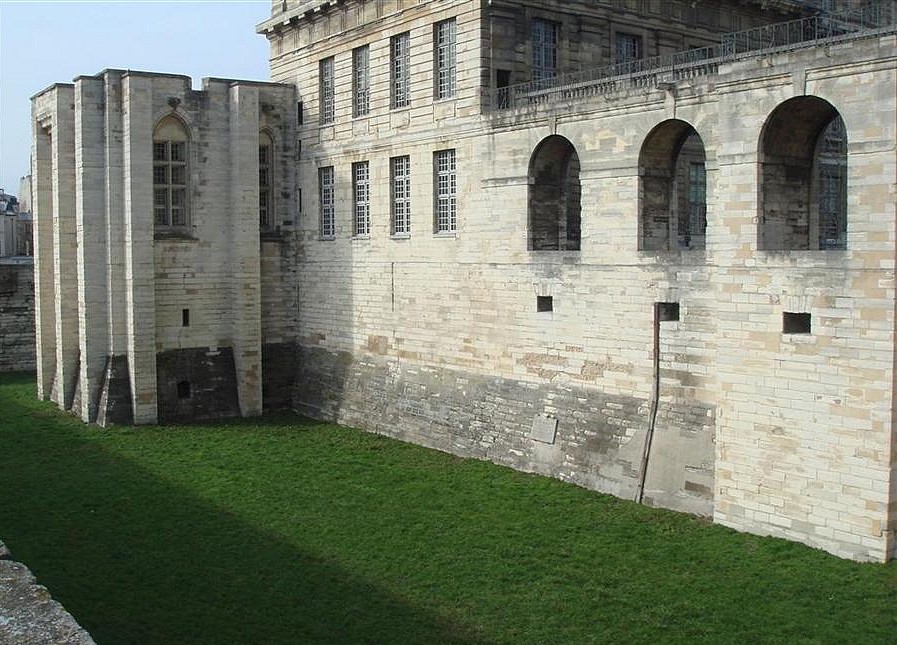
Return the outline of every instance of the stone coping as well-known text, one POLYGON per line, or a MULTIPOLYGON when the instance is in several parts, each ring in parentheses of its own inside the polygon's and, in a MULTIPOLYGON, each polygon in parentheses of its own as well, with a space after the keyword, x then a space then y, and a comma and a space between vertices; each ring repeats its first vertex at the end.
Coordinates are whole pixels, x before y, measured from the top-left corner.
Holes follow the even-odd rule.
POLYGON ((20 645, 97 645, 92 638, 58 602, 53 600, 47 588, 38 584, 35 577, 25 565, 11 559, 11 554, 5 545, 0 541, 0 643, 20 645))

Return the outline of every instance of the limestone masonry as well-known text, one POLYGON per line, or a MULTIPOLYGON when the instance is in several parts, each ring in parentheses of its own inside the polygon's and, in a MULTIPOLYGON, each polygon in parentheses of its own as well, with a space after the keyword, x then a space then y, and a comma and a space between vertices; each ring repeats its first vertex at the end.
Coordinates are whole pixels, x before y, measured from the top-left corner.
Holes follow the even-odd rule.
POLYGON ((206 78, 198 91, 186 77, 114 69, 53 86, 33 97, 33 162, 38 392, 89 422, 141 424, 260 413, 283 408, 561 479, 646 503, 708 516, 736 529, 794 539, 852 559, 882 561, 897 556, 897 429, 894 409, 897 218, 897 9, 893 0, 862 2, 398 0, 277 1, 258 31, 270 42, 271 83, 206 78))

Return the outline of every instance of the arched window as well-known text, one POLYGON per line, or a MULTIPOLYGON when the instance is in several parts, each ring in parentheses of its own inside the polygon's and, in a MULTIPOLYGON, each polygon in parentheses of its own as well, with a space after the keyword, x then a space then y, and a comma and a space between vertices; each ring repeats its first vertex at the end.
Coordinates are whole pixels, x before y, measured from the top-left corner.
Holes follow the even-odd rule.
POLYGON ((528 223, 529 236, 528 245, 530 250, 580 250, 581 220, 581 206, 580 163, 575 149, 568 139, 553 134, 540 142, 531 156, 529 170, 528 223))
POLYGON ((810 250, 846 248, 847 220, 847 137, 844 124, 837 110, 825 100, 812 96, 802 96, 785 101, 770 114, 761 134, 759 154, 760 165, 758 235, 758 249, 763 250, 810 250))
POLYGON ((706 184, 705 153, 702 140, 693 127, 684 121, 674 119, 663 122, 654 128, 645 139, 639 158, 640 250, 704 249, 706 230, 706 184))
POLYGON ((259 224, 261 229, 271 229, 274 221, 273 200, 273 162, 274 144, 270 135, 262 130, 259 135, 259 150, 258 154, 259 166, 259 224))
POLYGON ((153 133, 153 186, 154 224, 157 229, 183 229, 187 227, 189 215, 188 202, 188 137, 185 129, 180 120, 173 116, 167 116, 158 123, 153 133))

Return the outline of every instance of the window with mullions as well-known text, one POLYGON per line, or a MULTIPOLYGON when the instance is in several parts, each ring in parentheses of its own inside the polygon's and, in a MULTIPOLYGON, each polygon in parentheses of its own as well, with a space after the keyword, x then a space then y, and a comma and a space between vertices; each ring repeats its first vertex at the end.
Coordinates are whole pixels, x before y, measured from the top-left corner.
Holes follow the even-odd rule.
POLYGON ((456 23, 454 19, 450 19, 435 24, 434 32, 435 88, 435 99, 444 99, 454 97, 456 89, 456 23))
POLYGON ((353 50, 353 117, 363 116, 369 113, 370 95, 369 54, 369 46, 363 46, 353 50))
POLYGON ((690 162, 689 167, 688 196, 688 205, 689 213, 687 219, 679 217, 679 238, 686 247, 692 248, 692 237, 697 236, 703 237, 706 233, 706 168, 704 162, 690 162))
POLYGON ((188 221, 187 192, 187 162, 188 144, 186 132, 179 120, 174 117, 165 117, 156 127, 153 137, 153 197, 154 223, 156 228, 186 228, 188 221))
POLYGON ((539 82, 548 80, 555 77, 557 73, 557 58, 558 54, 557 47, 558 26, 556 23, 540 19, 534 19, 532 23, 532 45, 533 49, 532 76, 533 81, 539 82))
POLYGON ((434 155, 435 187, 435 229, 437 233, 451 233, 456 231, 456 170, 455 149, 437 151, 434 155))
POLYGON ((642 58, 642 38, 637 35, 625 33, 617 33, 615 40, 615 62, 618 64, 633 62, 642 58))
POLYGON ((409 155, 390 158, 392 205, 392 234, 397 235, 409 235, 411 230, 410 160, 409 155))
POLYGON ((273 190, 272 186, 273 172, 273 141, 267 133, 261 132, 259 137, 259 224, 261 229, 268 229, 272 227, 273 219, 273 190))
POLYGON ((334 170, 333 166, 319 168, 319 188, 321 235, 324 238, 334 238, 336 233, 335 226, 335 204, 334 181, 334 170))
POLYGON ((365 236, 370 235, 370 199, 369 166, 368 161, 352 163, 354 206, 354 228, 353 232, 354 236, 365 236))
POLYGON ((320 116, 320 122, 323 124, 332 123, 335 118, 335 90, 334 67, 334 58, 330 57, 319 61, 319 74, 320 116))
POLYGON ((392 38, 390 43, 391 59, 391 105, 392 109, 410 106, 410 32, 405 32, 392 38))

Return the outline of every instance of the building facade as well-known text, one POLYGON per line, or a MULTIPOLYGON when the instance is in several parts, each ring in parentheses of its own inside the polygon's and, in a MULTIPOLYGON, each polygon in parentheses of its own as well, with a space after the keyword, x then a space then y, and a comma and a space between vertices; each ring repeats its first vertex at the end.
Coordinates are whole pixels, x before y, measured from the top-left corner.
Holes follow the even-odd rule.
POLYGON ((272 17, 257 27, 270 41, 272 83, 210 81, 197 93, 184 78, 109 71, 52 88, 34 98, 39 391, 89 420, 149 422, 263 411, 280 405, 452 452, 549 475, 616 495, 707 516, 740 530, 788 537, 855 559, 886 560, 897 551, 897 446, 893 413, 895 319, 897 51, 893 2, 847 4, 830 13, 808 3, 369 1, 272 3, 272 17))

